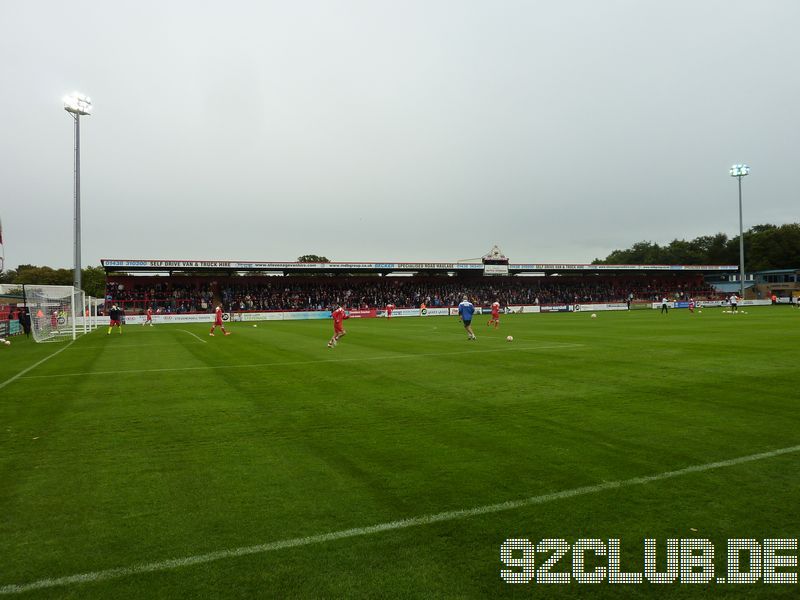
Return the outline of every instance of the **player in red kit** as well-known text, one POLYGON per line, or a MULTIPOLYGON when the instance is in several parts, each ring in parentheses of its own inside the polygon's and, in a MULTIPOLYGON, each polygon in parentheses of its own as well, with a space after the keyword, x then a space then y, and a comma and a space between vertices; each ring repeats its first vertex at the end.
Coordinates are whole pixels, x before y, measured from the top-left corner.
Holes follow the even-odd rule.
POLYGON ((395 306, 395 305, 391 303, 386 306, 386 314, 387 318, 391 318, 393 310, 394 310, 395 306))
POLYGON ((215 312, 215 320, 214 324, 211 328, 210 336, 215 336, 214 332, 216 327, 220 327, 225 336, 230 335, 230 333, 225 330, 223 323, 223 314, 221 306, 217 306, 215 312))
POLYGON ((342 336, 346 335, 343 325, 343 321, 349 318, 343 307, 340 306, 333 310, 331 315, 334 322, 334 336, 329 340, 328 345, 329 349, 335 347, 342 336))
POLYGON ((499 302, 495 301, 491 306, 491 319, 487 322, 487 326, 494 324, 495 329, 498 327, 499 323, 500 310, 500 306, 499 302))
POLYGON ((688 306, 690 313, 694 313, 695 306, 695 302, 694 299, 690 298, 688 306))
POLYGON ((152 308, 148 308, 146 312, 146 319, 144 323, 143 321, 143 326, 148 325, 153 326, 152 313, 153 315, 152 308))

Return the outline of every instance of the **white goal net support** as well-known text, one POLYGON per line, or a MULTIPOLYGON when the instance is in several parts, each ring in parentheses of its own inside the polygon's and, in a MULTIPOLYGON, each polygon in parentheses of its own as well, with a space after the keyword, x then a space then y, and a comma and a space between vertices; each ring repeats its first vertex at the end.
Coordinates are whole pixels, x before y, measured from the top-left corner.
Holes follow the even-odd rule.
POLYGON ((53 342, 76 339, 79 335, 90 332, 100 326, 105 300, 91 297, 71 286, 16 284, 0 284, 0 299, 6 298, 21 320, 26 312, 30 319, 30 330, 36 342, 53 342))
POLYGON ((91 319, 85 316, 87 304, 84 292, 77 290, 72 286, 38 285, 26 285, 23 288, 24 301, 30 315, 31 331, 36 342, 58 342, 76 339, 78 335, 88 332, 91 319))

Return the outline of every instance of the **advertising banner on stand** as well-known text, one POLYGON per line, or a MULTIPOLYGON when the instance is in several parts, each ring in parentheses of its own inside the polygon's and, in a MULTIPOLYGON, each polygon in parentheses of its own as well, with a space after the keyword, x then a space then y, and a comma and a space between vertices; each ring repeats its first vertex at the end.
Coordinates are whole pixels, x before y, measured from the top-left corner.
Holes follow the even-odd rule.
POLYGON ((347 311, 350 318, 376 318, 378 313, 377 309, 355 309, 347 311))

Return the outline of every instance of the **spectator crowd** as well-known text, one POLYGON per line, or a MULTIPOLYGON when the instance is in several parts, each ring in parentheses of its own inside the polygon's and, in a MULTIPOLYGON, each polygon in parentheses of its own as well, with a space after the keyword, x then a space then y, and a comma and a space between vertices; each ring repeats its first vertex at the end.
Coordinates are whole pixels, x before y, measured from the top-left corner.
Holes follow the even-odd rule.
POLYGON ((221 303, 225 311, 325 310, 336 304, 350 308, 381 308, 391 303, 398 307, 418 307, 422 304, 431 307, 457 305, 465 293, 476 305, 488 305, 497 300, 503 305, 533 305, 599 303, 638 301, 659 301, 664 297, 677 300, 700 299, 716 299, 716 292, 700 277, 626 278, 608 277, 516 277, 463 279, 456 277, 341 277, 325 276, 249 277, 222 277, 214 280, 199 278, 157 278, 116 277, 108 281, 106 300, 114 302, 129 312, 144 312, 148 307, 159 313, 211 312, 221 303))

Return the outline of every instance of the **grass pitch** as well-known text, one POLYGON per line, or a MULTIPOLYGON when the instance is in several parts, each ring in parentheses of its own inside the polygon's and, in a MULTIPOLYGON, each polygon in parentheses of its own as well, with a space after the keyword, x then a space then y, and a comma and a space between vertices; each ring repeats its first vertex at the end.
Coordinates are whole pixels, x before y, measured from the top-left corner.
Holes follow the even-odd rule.
MULTIPOLYGON (((346 321, 348 334, 333 351, 325 346, 333 328, 330 321, 230 324, 233 336, 209 338, 207 325, 127 326, 123 334, 91 333, 15 380, 7 381, 64 346, 16 341, 0 355, 0 591, 47 598, 461 597, 797 597, 798 585, 510 585, 501 581, 499 549, 505 538, 620 538, 624 570, 642 572, 643 539, 706 538, 715 542, 722 571, 726 538, 800 538, 800 453, 789 453, 742 464, 482 514, 469 514, 380 531, 359 528, 491 505, 800 445, 799 310, 768 306, 732 316, 720 310, 612 313, 503 316, 500 330, 489 330, 480 316, 474 320, 478 341, 468 342, 456 318, 441 317, 346 321), (359 533, 284 544, 268 544, 353 529, 359 533), (185 559, 230 550, 206 562, 185 559), (44 580, 81 575, 53 586, 44 580), (250 553, 235 550, 262 545, 250 553)), ((569 571, 569 561, 553 570, 569 571)))

